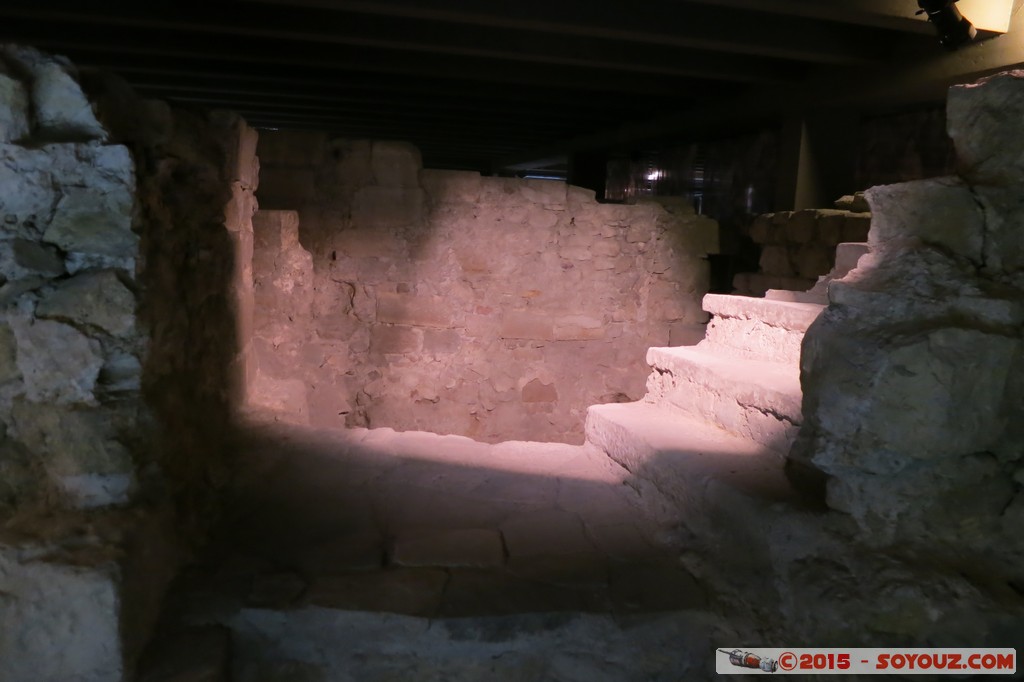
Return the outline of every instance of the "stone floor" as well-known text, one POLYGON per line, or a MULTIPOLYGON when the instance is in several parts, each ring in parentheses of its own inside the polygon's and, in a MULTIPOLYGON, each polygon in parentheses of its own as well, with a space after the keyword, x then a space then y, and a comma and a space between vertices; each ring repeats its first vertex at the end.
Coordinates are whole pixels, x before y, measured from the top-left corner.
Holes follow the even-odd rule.
POLYGON ((244 440, 245 476, 233 485, 229 516, 217 537, 218 554, 208 558, 223 567, 238 566, 253 580, 244 601, 251 605, 282 607, 305 604, 433 617, 530 612, 542 609, 625 613, 701 606, 707 597, 672 557, 670 529, 657 527, 639 515, 629 473, 593 446, 516 442, 488 445, 461 437, 389 430, 315 431, 283 424, 266 424, 250 430, 244 440))
POLYGON ((680 562, 671 527, 657 525, 638 512, 639 500, 629 473, 594 446, 515 442, 487 445, 462 437, 385 429, 326 431, 268 422, 250 425, 240 443, 244 475, 234 482, 226 506, 229 511, 208 552, 181 577, 166 606, 163 640, 180 651, 150 656, 146 680, 233 680, 436 679, 479 679, 472 670, 489 656, 507 657, 486 679, 577 679, 574 674, 550 672, 558 650, 576 651, 592 665, 604 671, 578 679, 678 679, 680 672, 709 664, 714 643, 708 639, 720 626, 707 611, 712 595, 680 562), (216 642, 226 634, 231 631, 234 676, 196 677, 193 668, 214 669, 226 654, 216 642), (292 651, 299 641, 278 631, 309 630, 320 633, 321 655, 292 651), (329 643, 367 639, 360 675, 347 678, 356 663, 329 643), (385 658, 380 641, 399 641, 404 654, 379 670, 385 658), (419 670, 413 677, 387 677, 399 658, 419 670), (659 654, 650 651, 687 632, 687 641, 659 654), (187 646, 194 656, 181 659, 179 638, 200 638, 187 646), (420 669, 428 652, 446 659, 420 669), (465 639, 491 643, 465 650, 465 639), (632 678, 645 664, 653 677, 632 678))

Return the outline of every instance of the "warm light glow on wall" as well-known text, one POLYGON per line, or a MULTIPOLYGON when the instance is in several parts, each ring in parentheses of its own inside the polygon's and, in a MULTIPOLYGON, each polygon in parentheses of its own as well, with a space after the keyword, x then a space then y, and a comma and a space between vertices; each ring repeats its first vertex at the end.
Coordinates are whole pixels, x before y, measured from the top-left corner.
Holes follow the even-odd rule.
POLYGON ((963 15, 980 31, 985 31, 999 33, 1005 33, 1009 31, 1013 8, 1014 0, 959 0, 958 6, 963 15))

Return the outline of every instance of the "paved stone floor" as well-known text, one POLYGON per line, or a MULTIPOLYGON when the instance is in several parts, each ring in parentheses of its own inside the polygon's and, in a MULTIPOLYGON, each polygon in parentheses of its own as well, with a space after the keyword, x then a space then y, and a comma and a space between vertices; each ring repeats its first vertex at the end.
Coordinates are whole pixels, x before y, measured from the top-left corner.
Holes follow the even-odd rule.
POLYGON ((242 441, 243 475, 232 487, 228 518, 216 537, 217 554, 206 557, 224 579, 237 579, 236 592, 248 581, 246 604, 279 607, 309 605, 434 617, 572 610, 622 613, 700 607, 706 598, 699 586, 672 557, 667 529, 658 529, 638 513, 628 473, 593 446, 516 442, 488 445, 457 436, 379 430, 319 431, 282 424, 266 424, 250 430, 242 441))
MULTIPOLYGON (((604 676, 580 673, 583 679, 631 679, 642 649, 671 650, 654 656, 656 675, 634 679, 670 679, 691 663, 688 647, 698 647, 700 666, 711 654, 707 592, 679 561, 670 530, 643 518, 629 473, 593 446, 516 442, 488 445, 457 436, 375 430, 320 431, 280 423, 252 425, 240 442, 241 472, 225 501, 228 512, 207 552, 181 576, 164 609, 166 633, 213 625, 231 630, 234 680, 433 679, 576 679, 573 675, 549 672, 564 650, 587 662, 565 668, 585 672, 588 666, 602 668, 604 676), (308 663, 320 661, 312 676, 252 672, 308 663), (482 672, 475 667, 489 656, 506 657, 482 672), (466 650, 464 640, 490 643, 496 654, 482 645, 466 650), (318 654, 307 651, 318 635, 318 654), (687 633, 687 646, 671 642, 687 633)), ((217 645, 188 644, 198 657, 217 645)))

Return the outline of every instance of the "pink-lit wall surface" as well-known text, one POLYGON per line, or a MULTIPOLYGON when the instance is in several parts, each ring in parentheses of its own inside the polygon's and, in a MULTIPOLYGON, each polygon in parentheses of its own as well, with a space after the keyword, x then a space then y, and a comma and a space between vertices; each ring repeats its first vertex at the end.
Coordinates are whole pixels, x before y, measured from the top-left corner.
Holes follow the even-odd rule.
POLYGON ((253 391, 256 402, 316 426, 365 426, 462 434, 490 442, 511 439, 581 442, 585 408, 592 403, 634 400, 643 396, 647 347, 694 343, 702 337, 706 316, 699 303, 708 286, 707 254, 717 250, 717 224, 694 213, 688 201, 659 200, 631 206, 596 203, 593 193, 558 182, 491 177, 466 172, 421 170, 418 150, 406 144, 328 139, 318 134, 266 133, 261 141, 261 210, 256 219, 254 266, 256 317, 253 348, 258 368, 253 391))

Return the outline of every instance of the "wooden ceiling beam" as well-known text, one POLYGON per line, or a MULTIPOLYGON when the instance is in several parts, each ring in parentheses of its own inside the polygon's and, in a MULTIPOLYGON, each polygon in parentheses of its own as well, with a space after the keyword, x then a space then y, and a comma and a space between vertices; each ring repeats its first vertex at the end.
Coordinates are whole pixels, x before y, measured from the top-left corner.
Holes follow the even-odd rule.
MULTIPOLYGON (((524 86, 597 91, 630 95, 659 95, 717 80, 710 76, 704 79, 643 73, 638 74, 593 70, 585 67, 515 63, 486 59, 468 59, 451 55, 407 53, 393 50, 314 45, 302 43, 267 46, 251 40, 222 38, 199 42, 184 40, 182 36, 163 32, 141 32, 100 27, 85 32, 75 25, 43 22, 25 24, 19 19, 0 24, 0 39, 16 40, 67 55, 77 62, 88 62, 96 56, 103 56, 116 69, 119 64, 129 65, 138 57, 162 58, 168 65, 185 58, 209 64, 217 62, 258 70, 277 67, 295 70, 315 69, 323 73, 368 73, 386 77, 394 75, 443 79, 458 82, 485 83, 491 86, 524 86)), ((692 71, 698 74, 700 65, 693 65, 692 71)))
MULTIPOLYGON (((320 8, 341 12, 369 14, 490 27, 499 27, 564 35, 597 37, 624 41, 811 62, 821 64, 868 64, 884 58, 884 48, 857 27, 825 26, 812 19, 763 15, 755 21, 738 16, 734 9, 688 4, 674 0, 646 0, 643 4, 625 9, 621 4, 578 0, 518 0, 514 2, 491 3, 460 0, 239 0, 238 6, 261 4, 295 8, 320 8)), ((828 0, 829 5, 840 0, 828 0)))
POLYGON ((280 54, 305 44, 445 55, 534 64, 558 65, 614 72, 654 74, 742 82, 786 82, 802 75, 799 64, 771 59, 752 61, 746 56, 718 54, 711 59, 701 50, 659 45, 641 45, 605 39, 485 27, 467 31, 464 26, 392 16, 383 22, 377 15, 346 14, 314 9, 285 10, 258 4, 240 13, 214 5, 201 13, 177 6, 163 8, 120 0, 87 7, 62 0, 43 5, 23 0, 10 0, 0 6, 0 17, 13 21, 87 25, 107 30, 112 27, 159 35, 177 35, 180 43, 201 43, 212 38, 243 38, 272 42, 280 54))

